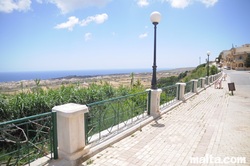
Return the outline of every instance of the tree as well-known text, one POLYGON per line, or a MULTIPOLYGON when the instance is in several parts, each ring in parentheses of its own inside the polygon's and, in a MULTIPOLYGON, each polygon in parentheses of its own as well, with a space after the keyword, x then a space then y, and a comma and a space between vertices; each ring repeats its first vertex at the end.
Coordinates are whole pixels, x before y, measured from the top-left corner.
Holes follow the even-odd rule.
POLYGON ((212 75, 217 74, 218 73, 218 69, 214 64, 210 69, 211 76, 212 75))
POLYGON ((180 80, 187 76, 188 71, 186 71, 181 73, 180 73, 178 77, 178 80, 180 80))
POLYGON ((163 77, 157 80, 158 87, 161 87, 159 88, 171 85, 173 85, 178 82, 178 77, 174 76, 169 76, 171 77, 163 77))
POLYGON ((246 67, 250 67, 250 52, 249 54, 248 52, 247 57, 245 61, 245 65, 246 67))
POLYGON ((133 71, 130 75, 131 79, 130 86, 132 87, 134 84, 134 73, 133 71))

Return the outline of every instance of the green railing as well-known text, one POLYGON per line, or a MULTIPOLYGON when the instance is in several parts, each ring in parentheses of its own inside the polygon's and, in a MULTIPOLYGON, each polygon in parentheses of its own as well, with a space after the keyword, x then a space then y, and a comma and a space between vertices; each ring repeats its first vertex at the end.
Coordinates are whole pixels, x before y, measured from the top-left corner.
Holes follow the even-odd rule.
POLYGON ((202 79, 200 79, 202 78, 198 79, 197 85, 197 89, 202 87, 202 79))
POLYGON ((139 93, 128 95, 99 102, 92 103, 87 105, 89 109, 89 113, 85 113, 85 138, 86 144, 93 143, 97 143, 107 139, 110 135, 116 134, 120 132, 131 125, 136 123, 146 118, 148 114, 148 99, 151 91, 147 91, 139 93))
POLYGON ((185 90, 184 94, 185 94, 189 93, 193 91, 193 85, 194 87, 193 81, 188 81, 190 82, 186 82, 185 90))
POLYGON ((177 97, 177 85, 170 85, 172 86, 167 86, 162 88, 161 87, 162 91, 160 98, 160 105, 161 105, 160 107, 162 111, 165 107, 166 107, 176 102, 177 100, 176 95, 177 97))
POLYGON ((57 148, 57 143, 56 120, 56 113, 52 112, 48 112, 50 113, 46 113, 14 120, 0 123, 0 165, 6 166, 9 165, 13 166, 26 165, 39 158, 44 157, 48 158, 48 160, 53 158, 58 159, 57 148))

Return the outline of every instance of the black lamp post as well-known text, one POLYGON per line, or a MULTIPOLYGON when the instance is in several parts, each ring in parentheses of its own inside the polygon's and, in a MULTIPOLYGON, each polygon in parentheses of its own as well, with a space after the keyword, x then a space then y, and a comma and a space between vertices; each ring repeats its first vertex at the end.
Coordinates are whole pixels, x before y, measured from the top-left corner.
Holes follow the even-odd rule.
POLYGON ((151 84, 151 89, 157 89, 157 85, 156 70, 157 69, 156 62, 156 33, 157 25, 160 21, 161 17, 161 14, 159 12, 155 11, 156 12, 152 12, 150 16, 150 19, 154 26, 154 58, 152 69, 153 67, 153 72, 151 84))
POLYGON ((207 57, 208 55, 207 64, 207 76, 209 76, 209 61, 210 51, 207 51, 207 57))

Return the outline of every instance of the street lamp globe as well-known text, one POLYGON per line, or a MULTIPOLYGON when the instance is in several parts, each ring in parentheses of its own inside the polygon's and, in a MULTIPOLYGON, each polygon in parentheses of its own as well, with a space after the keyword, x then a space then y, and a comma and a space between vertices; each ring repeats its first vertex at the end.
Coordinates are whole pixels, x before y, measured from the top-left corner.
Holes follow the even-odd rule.
POLYGON ((210 51, 207 51, 207 56, 211 55, 210 54, 210 51))
POLYGON ((154 25, 154 23, 158 24, 160 22, 161 18, 161 14, 159 12, 155 11, 151 13, 150 18, 151 21, 154 25))

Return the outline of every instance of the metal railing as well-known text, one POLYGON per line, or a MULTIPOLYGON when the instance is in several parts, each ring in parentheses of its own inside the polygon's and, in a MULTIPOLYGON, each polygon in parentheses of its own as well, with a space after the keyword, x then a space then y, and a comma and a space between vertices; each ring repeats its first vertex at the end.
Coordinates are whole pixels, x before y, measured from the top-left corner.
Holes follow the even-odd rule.
POLYGON ((144 91, 146 92, 135 93, 137 94, 128 95, 103 101, 92 103, 87 105, 89 109, 89 113, 85 113, 85 141, 87 145, 91 143, 95 144, 103 141, 107 139, 111 136, 116 134, 124 130, 130 126, 139 122, 148 117, 148 103, 150 96, 150 91, 144 91))
POLYGON ((184 94, 185 94, 189 93, 193 91, 193 85, 194 87, 193 81, 188 81, 190 82, 186 82, 185 90, 184 94))
POLYGON ((33 161, 41 157, 47 156, 48 160, 53 158, 58 159, 57 148, 57 143, 56 120, 56 113, 54 112, 47 113, 36 115, 15 120, 0 123, 0 165, 13 165, 11 166, 18 165, 29 165, 33 161))
POLYGON ((162 88, 161 87, 162 91, 160 98, 160 106, 161 110, 162 110, 166 107, 176 102, 177 100, 177 87, 179 86, 175 85, 170 85, 172 86, 167 86, 162 88))
POLYGON ((202 87, 202 79, 200 79, 202 78, 198 79, 197 85, 197 89, 202 87))

